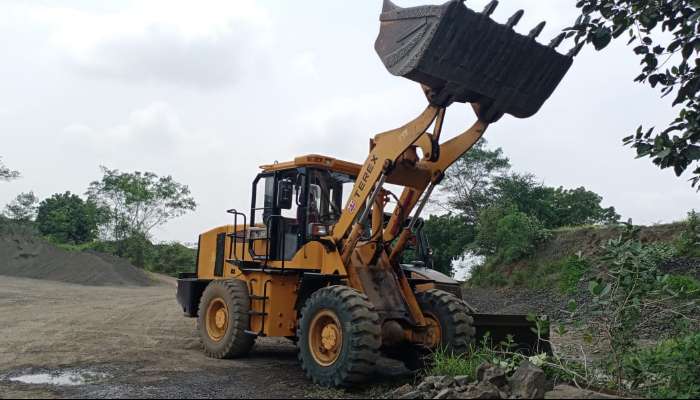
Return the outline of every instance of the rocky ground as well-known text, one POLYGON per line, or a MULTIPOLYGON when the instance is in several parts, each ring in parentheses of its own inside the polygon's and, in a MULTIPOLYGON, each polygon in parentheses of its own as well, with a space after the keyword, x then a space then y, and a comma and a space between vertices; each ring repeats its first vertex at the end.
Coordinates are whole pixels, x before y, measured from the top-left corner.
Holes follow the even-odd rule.
POLYGON ((392 392, 387 397, 401 399, 548 399, 611 399, 616 397, 566 385, 554 386, 547 381, 545 373, 539 368, 527 361, 523 361, 509 378, 504 369, 488 364, 482 364, 477 370, 477 379, 475 380, 468 376, 449 377, 445 376, 428 376, 416 385, 405 384, 392 392))

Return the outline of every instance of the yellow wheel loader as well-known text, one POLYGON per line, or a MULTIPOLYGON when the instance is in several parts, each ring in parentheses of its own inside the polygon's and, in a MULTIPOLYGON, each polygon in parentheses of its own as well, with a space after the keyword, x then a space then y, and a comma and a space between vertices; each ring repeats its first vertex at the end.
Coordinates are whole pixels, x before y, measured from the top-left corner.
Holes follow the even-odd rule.
POLYGON ((250 213, 231 210, 233 222, 200 235, 196 271, 179 277, 177 297, 187 316, 196 318, 205 354, 222 359, 246 356, 258 337, 288 337, 298 344, 300 365, 312 381, 323 386, 350 386, 368 380, 380 355, 402 359, 409 368, 419 368, 425 355, 439 347, 460 354, 487 332, 494 341, 511 336, 521 351, 536 351, 548 332, 535 333, 524 316, 479 315, 462 300, 453 280, 419 265, 401 265, 402 254, 413 237, 425 205, 448 167, 475 144, 491 124, 507 113, 523 119, 536 113, 564 77, 580 47, 563 56, 556 51, 564 36, 559 36, 547 47, 534 40, 544 28, 542 23, 525 37, 512 30, 522 15, 521 11, 503 25, 489 18, 497 3, 492 1, 481 14, 471 10, 458 0, 441 5, 401 8, 386 0, 381 17, 381 27, 375 49, 390 73, 421 83, 429 104, 419 116, 402 127, 376 135, 371 141, 369 155, 362 165, 317 155, 302 156, 288 162, 265 165, 253 182, 250 213), (468 102, 477 116, 472 126, 449 141, 441 141, 443 123, 448 106, 468 102), (403 189, 396 195, 387 188, 389 184, 403 189))

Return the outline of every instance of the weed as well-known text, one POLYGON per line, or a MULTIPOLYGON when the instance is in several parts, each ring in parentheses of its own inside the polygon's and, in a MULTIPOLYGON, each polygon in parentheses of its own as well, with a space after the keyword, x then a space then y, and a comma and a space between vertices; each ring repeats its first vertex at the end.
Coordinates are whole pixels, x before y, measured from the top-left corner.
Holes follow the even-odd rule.
POLYGON ((700 369, 698 365, 700 358, 700 333, 697 332, 688 336, 663 342, 653 348, 636 351, 629 354, 624 361, 624 367, 632 389, 637 390, 651 398, 698 398, 700 394, 700 369))
POLYGON ((666 280, 667 289, 671 291, 672 294, 676 294, 679 298, 688 299, 700 298, 700 281, 692 277, 683 275, 669 275, 666 280))

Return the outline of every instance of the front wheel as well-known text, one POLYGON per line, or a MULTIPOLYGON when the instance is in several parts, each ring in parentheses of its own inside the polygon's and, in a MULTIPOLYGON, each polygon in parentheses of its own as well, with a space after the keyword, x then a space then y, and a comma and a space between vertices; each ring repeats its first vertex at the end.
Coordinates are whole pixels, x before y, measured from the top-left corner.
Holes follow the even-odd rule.
POLYGON ((345 387, 367 381, 374 370, 381 343, 379 317, 367 297, 357 291, 345 286, 334 286, 319 290, 308 299, 302 310, 298 331, 299 360, 306 374, 314 383, 328 387, 345 387))
POLYGON ((475 331, 469 308, 466 303, 450 293, 440 290, 433 289, 418 293, 416 297, 427 322, 431 329, 431 336, 432 342, 430 348, 434 350, 440 348, 457 355, 466 353, 474 341, 475 331))
POLYGON ((472 317, 469 315, 472 311, 466 303, 450 293, 440 290, 433 289, 418 293, 416 297, 429 327, 428 343, 424 345, 407 345, 392 353, 392 357, 402 361, 408 370, 417 371, 429 367, 432 361, 431 352, 438 350, 443 350, 455 355, 461 355, 467 353, 474 341, 475 333, 472 317))

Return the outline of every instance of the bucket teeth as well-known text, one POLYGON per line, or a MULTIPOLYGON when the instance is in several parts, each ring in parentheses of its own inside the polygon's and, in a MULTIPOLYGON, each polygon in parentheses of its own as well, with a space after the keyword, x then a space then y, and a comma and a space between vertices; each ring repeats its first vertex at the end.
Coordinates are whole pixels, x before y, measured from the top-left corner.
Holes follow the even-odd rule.
POLYGON ((499 5, 499 1, 497 0, 493 0, 487 4, 482 12, 482 14, 486 15, 487 16, 491 16, 498 6, 499 5))
POLYGON ((390 0, 384 0, 383 3, 383 5, 382 12, 386 12, 391 11, 398 9, 400 9, 400 7, 395 4, 390 0))
POLYGON ((529 33, 529 37, 534 39, 538 37, 542 32, 546 25, 546 21, 544 21, 539 24, 529 33))
POLYGON ((566 33, 561 33, 553 39, 549 45, 549 47, 555 49, 562 43, 566 36, 566 33))
POLYGON ((575 47, 571 49, 567 55, 567 56, 572 57, 576 57, 580 52, 584 46, 585 45, 585 41, 581 41, 583 42, 578 43, 575 47))
POLYGON ((524 10, 519 10, 507 21, 506 26, 513 28, 514 27, 519 23, 524 14, 524 10))

